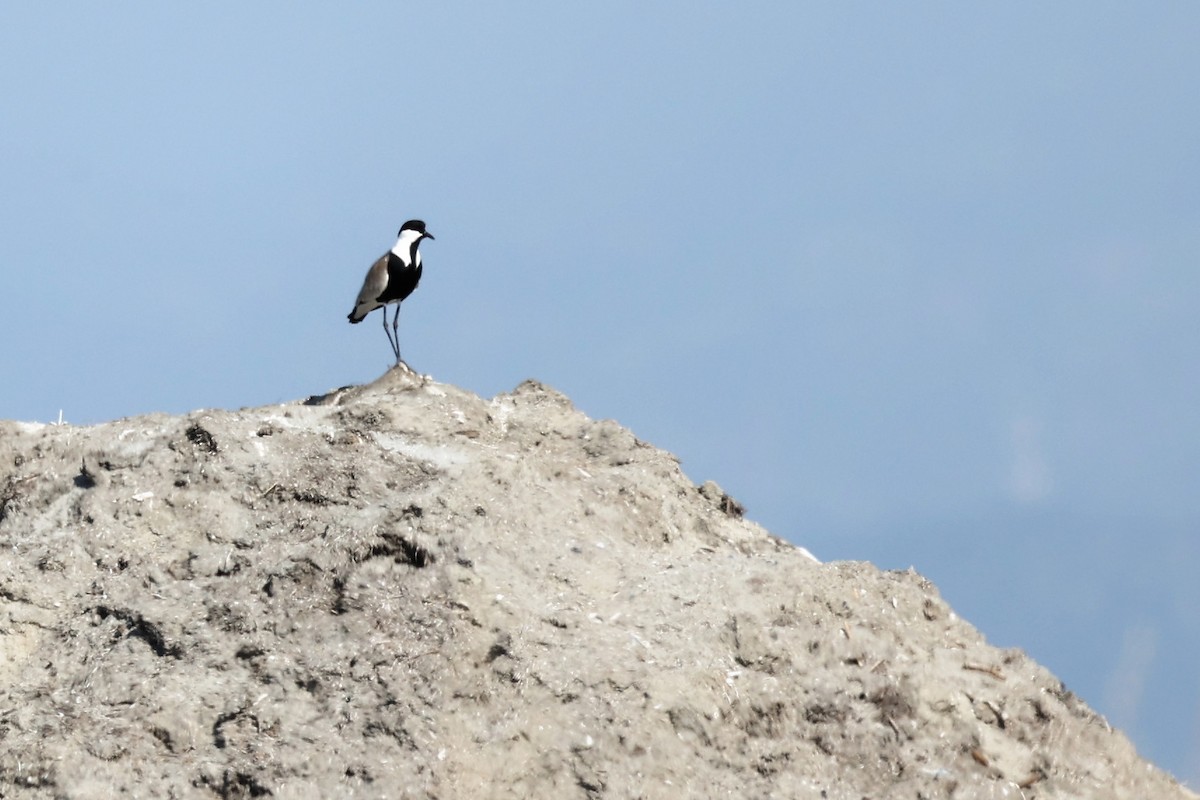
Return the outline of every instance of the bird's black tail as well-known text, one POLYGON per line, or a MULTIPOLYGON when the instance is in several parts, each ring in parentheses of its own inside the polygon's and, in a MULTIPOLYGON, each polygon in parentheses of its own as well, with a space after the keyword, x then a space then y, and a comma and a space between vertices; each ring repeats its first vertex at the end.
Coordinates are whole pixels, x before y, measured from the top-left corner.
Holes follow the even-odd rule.
POLYGON ((351 324, 357 324, 361 322, 365 317, 360 317, 356 319, 354 310, 347 316, 347 318, 351 324))

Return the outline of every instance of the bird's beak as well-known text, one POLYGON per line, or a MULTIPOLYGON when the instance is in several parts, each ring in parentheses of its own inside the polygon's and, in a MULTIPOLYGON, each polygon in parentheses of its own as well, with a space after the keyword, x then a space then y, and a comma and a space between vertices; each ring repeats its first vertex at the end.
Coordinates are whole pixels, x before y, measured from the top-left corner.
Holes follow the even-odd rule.
POLYGON ((426 232, 424 235, 425 238, 428 238, 435 241, 435 237, 430 233, 426 232))

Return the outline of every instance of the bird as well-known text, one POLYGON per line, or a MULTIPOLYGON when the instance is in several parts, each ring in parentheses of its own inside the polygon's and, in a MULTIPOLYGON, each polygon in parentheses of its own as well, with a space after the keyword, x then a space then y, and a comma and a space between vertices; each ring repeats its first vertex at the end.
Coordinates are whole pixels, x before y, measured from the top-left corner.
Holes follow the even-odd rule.
POLYGON ((426 228, 426 224, 422 220, 414 219, 405 222, 399 229, 397 241, 390 250, 374 262, 368 271, 354 306, 347 318, 352 325, 361 322, 369 313, 378 308, 383 308, 383 326, 396 359, 396 365, 402 364, 398 335, 398 320, 401 303, 416 289, 422 274, 422 260, 418 249, 422 239, 436 239, 426 228), (391 332, 388 331, 387 308, 391 303, 396 305, 391 332))

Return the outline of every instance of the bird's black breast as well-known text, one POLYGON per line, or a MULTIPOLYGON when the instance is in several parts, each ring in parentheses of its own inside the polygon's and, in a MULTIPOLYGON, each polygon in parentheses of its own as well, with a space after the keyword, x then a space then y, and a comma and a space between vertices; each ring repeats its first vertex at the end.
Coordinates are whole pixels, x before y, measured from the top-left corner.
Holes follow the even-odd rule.
POLYGON ((410 295, 416 288, 420 279, 422 271, 422 266, 405 264, 395 253, 389 253, 387 264, 388 279, 386 287, 376 300, 383 303, 402 301, 410 295))

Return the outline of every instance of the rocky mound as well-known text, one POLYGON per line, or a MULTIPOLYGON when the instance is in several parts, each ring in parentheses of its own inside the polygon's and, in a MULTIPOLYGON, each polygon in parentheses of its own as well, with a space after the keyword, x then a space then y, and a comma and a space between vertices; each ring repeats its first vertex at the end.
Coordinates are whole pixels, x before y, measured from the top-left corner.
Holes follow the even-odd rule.
POLYGON ((284 406, 126 419, 88 428, 0 424, 0 797, 819 798, 1194 798, 1135 754, 1129 743, 1022 652, 992 649, 915 573, 884 573, 862 563, 823 564, 741 518, 741 508, 714 485, 694 486, 674 460, 613 422, 588 420, 555 391, 531 382, 491 401, 394 369, 374 384, 284 406))

